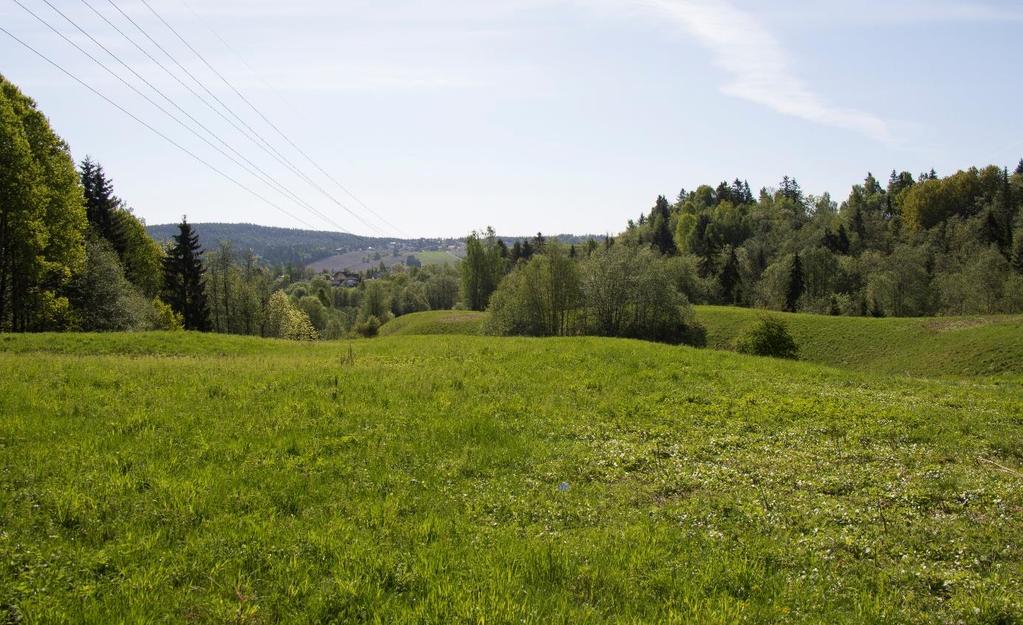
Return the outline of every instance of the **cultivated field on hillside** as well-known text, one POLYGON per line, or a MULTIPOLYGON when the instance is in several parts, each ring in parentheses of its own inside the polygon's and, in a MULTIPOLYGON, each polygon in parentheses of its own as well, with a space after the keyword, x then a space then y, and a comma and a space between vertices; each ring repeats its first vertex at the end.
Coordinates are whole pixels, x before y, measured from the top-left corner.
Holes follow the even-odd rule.
POLYGON ((1014 623, 1023 617, 1023 384, 1011 379, 911 379, 623 340, 405 336, 341 343, 300 344, 249 338, 152 333, 140 335, 30 335, 0 337, 0 613, 6 622, 382 623, 871 623, 1014 623))

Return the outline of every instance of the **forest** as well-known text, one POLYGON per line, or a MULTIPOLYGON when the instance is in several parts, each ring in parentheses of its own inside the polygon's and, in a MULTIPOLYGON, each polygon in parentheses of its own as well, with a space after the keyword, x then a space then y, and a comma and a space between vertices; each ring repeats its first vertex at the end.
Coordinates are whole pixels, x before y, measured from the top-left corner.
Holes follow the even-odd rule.
POLYGON ((391 318, 414 312, 457 308, 492 311, 487 330, 495 334, 624 336, 665 342, 701 344, 703 333, 691 315, 690 304, 718 304, 833 315, 898 317, 1023 312, 1023 160, 1013 171, 1000 167, 970 168, 941 178, 934 170, 917 175, 893 171, 885 185, 870 174, 841 201, 805 194, 793 177, 754 195, 745 180, 681 191, 673 204, 662 196, 618 235, 567 244, 541 235, 508 243, 490 230, 467 237, 467 255, 458 267, 406 266, 363 273, 352 285, 340 285, 327 274, 314 275, 300 265, 268 263, 266 249, 237 248, 224 240, 206 250, 185 218, 168 244, 158 245, 124 199, 119 198, 102 166, 88 157, 76 166, 66 145, 33 102, 8 81, 0 79, 0 331, 23 331, 184 329, 299 339, 371 336, 391 318))

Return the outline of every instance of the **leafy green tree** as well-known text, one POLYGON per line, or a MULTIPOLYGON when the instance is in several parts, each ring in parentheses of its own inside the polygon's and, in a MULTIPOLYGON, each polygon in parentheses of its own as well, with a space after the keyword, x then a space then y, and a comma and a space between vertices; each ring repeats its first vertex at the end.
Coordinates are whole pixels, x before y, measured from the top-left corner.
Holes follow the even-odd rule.
POLYGON ((396 299, 398 311, 398 315, 403 315, 418 312, 426 311, 431 309, 425 285, 417 281, 413 281, 402 287, 398 292, 396 299))
POLYGON ((289 296, 283 291, 277 291, 271 295, 267 304, 265 319, 264 336, 291 340, 312 341, 319 338, 317 333, 307 315, 293 304, 289 296))
POLYGON ((430 274, 425 283, 427 301, 431 310, 445 310, 452 309, 458 301, 459 289, 459 281, 456 274, 448 273, 445 267, 430 274))
POLYGON ((177 313, 175 313, 171 307, 160 299, 157 298, 153 300, 153 317, 152 326, 154 330, 160 330, 177 331, 183 329, 183 318, 177 313))
POLYGON ((380 323, 384 323, 391 318, 391 300, 389 290, 384 282, 380 280, 373 280, 366 283, 362 308, 360 314, 360 318, 364 320, 374 316, 380 323))
POLYGON ((87 261, 84 271, 77 276, 74 285, 74 300, 79 329, 89 331, 140 331, 157 327, 159 313, 144 295, 126 279, 117 255, 108 241, 94 233, 87 241, 87 261))
POLYGON ((504 280, 494 296, 491 306, 491 327, 496 333, 541 336, 564 336, 578 333, 580 294, 579 274, 577 264, 556 241, 545 243, 545 251, 518 268, 504 280))
POLYGON ((306 315, 307 318, 319 335, 323 335, 327 327, 330 319, 330 315, 327 308, 319 298, 311 295, 307 295, 295 302, 295 306, 306 315))
POLYGON ((179 234, 175 235, 163 261, 164 277, 164 300, 183 318, 185 330, 210 331, 210 312, 205 290, 204 270, 202 262, 202 251, 197 234, 184 218, 179 225, 179 234))
POLYGON ((85 261, 85 234, 87 227, 82 190, 67 146, 53 131, 34 103, 0 75, 0 331, 62 329, 71 321, 70 304, 65 291, 74 275, 82 271, 85 261))
POLYGON ((115 228, 119 233, 123 248, 119 254, 126 278, 140 289, 142 293, 151 298, 155 297, 162 291, 163 281, 162 263, 164 251, 148 233, 144 224, 129 209, 123 208, 115 213, 113 219, 118 224, 115 228))
POLYGON ((704 339, 702 329, 694 322, 689 302, 677 287, 678 281, 676 275, 678 259, 663 258, 645 247, 617 245, 609 249, 598 251, 588 258, 582 268, 582 290, 588 324, 587 333, 603 336, 633 338, 671 343, 703 344, 704 339))
POLYGON ((1001 253, 994 247, 989 247, 978 254, 967 267, 965 273, 966 282, 972 286, 973 294, 974 310, 979 313, 988 314, 999 312, 1005 284, 1010 272, 1009 264, 1001 253))
MULTIPOLYGON (((462 287, 464 300, 467 308, 479 311, 486 310, 491 296, 503 276, 504 261, 501 257, 495 234, 491 227, 483 234, 474 232, 466 239, 466 257, 461 261, 462 287)), ((543 244, 543 236, 537 235, 538 246, 543 244)))

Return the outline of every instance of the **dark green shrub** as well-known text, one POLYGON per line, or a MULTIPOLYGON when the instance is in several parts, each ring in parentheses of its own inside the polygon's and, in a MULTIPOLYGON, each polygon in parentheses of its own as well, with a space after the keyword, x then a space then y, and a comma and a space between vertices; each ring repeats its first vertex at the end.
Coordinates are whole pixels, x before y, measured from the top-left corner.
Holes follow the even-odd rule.
POLYGON ((744 354, 792 359, 798 358, 798 347, 782 321, 772 317, 763 317, 756 322, 746 328, 735 338, 734 345, 736 351, 744 354))
POLYGON ((375 316, 371 315, 364 321, 356 325, 356 332, 364 337, 369 338, 377 336, 381 323, 379 319, 375 316))

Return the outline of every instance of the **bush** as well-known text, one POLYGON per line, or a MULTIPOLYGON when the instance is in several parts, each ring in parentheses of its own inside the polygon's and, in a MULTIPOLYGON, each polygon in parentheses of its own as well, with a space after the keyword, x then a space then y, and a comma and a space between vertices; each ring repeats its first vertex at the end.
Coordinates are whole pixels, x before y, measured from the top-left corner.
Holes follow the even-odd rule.
POLYGON ((735 340, 734 349, 740 353, 752 355, 791 359, 798 359, 798 347, 782 321, 771 317, 763 317, 740 333, 735 340))
POLYGON ((379 319, 375 316, 371 315, 364 321, 358 324, 355 329, 357 333, 364 337, 369 338, 377 336, 381 323, 379 319))
POLYGON ((165 303, 159 298, 155 298, 152 303, 153 309, 152 309, 150 325, 152 329, 159 330, 179 331, 183 329, 183 318, 181 314, 174 311, 170 305, 165 303))
POLYGON ((320 337, 306 313, 295 306, 284 291, 277 291, 271 297, 266 307, 264 336, 294 340, 316 340, 320 337))

